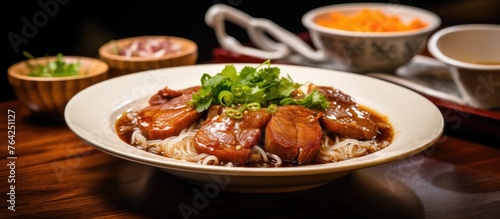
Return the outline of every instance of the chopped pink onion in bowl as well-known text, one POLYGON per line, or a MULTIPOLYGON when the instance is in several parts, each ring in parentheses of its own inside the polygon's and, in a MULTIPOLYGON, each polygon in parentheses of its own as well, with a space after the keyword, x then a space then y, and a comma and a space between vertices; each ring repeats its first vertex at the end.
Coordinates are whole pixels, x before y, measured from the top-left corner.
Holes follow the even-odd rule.
POLYGON ((161 38, 163 39, 145 37, 134 41, 128 47, 120 48, 116 48, 116 53, 123 56, 130 57, 159 57, 164 55, 169 54, 175 53, 181 51, 181 45, 174 42, 168 38, 161 38))

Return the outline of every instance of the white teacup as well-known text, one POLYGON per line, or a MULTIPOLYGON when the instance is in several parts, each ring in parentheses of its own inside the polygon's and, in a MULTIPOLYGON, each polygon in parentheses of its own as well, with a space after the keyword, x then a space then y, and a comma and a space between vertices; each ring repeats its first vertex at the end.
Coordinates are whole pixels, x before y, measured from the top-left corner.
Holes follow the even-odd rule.
POLYGON ((467 105, 478 108, 489 109, 500 108, 500 25, 486 24, 466 24, 448 27, 440 30, 431 36, 428 42, 428 50, 433 56, 447 65, 454 80, 467 105))

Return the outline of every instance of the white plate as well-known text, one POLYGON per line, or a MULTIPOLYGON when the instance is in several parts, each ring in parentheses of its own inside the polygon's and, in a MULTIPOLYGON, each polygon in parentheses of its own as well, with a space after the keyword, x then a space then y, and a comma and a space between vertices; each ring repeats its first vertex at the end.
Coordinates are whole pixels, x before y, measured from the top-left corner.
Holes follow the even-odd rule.
MULTIPOLYGON (((381 80, 357 74, 317 68, 291 65, 272 65, 280 68, 282 76, 289 74, 295 82, 303 83, 310 82, 320 85, 328 85, 340 89, 354 97, 359 103, 387 116, 394 129, 395 133, 392 144, 380 151, 362 157, 336 163, 286 168, 257 168, 212 166, 180 161, 152 154, 135 148, 123 142, 115 133, 114 122, 119 114, 129 108, 140 108, 145 106, 149 97, 165 86, 175 89, 180 89, 199 84, 200 78, 203 73, 215 74, 221 71, 226 64, 205 64, 200 65, 177 67, 146 71, 110 79, 94 85, 80 92, 71 99, 65 108, 65 119, 70 129, 82 139, 99 149, 112 155, 135 162, 157 167, 187 182, 210 189, 240 192, 263 193, 296 191, 312 188, 332 181, 359 169, 378 165, 405 158, 424 150, 436 142, 443 132, 444 124, 442 116, 438 108, 425 98, 409 89, 381 80)), ((245 65, 257 66, 257 64, 234 64, 239 71, 245 65)))

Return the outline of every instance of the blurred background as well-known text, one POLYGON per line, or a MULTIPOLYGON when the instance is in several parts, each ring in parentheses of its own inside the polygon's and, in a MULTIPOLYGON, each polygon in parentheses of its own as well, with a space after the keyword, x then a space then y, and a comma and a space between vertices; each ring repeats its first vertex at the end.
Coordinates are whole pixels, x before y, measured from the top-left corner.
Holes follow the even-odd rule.
MULTIPOLYGON (((140 1, 119 1, 115 0, 103 1, 47 0, 29 1, 24 0, 4 2, 1 11, 3 31, 1 65, 4 74, 0 80, 0 85, 2 89, 0 101, 15 99, 13 92, 7 80, 7 68, 14 63, 27 59, 21 52, 26 51, 36 57, 57 54, 97 57, 99 47, 111 40, 135 36, 148 35, 167 35, 183 37, 192 40, 198 44, 199 53, 197 63, 205 63, 210 62, 212 55, 212 49, 219 46, 212 29, 206 25, 204 19, 205 13, 212 4, 225 4, 246 12, 250 16, 269 19, 286 29, 297 33, 307 31, 301 22, 302 15, 312 9, 327 5, 360 1, 310 0, 287 1, 251 0, 219 0, 197 1, 193 0, 161 1, 144 0, 140 1)), ((421 0, 403 0, 399 1, 370 1, 410 5, 430 10, 441 17, 443 26, 468 23, 487 23, 500 24, 500 1, 494 0, 443 0, 439 1, 421 0)), ((227 29, 230 35, 234 36, 242 42, 249 41, 245 31, 234 25, 228 24, 227 29)))

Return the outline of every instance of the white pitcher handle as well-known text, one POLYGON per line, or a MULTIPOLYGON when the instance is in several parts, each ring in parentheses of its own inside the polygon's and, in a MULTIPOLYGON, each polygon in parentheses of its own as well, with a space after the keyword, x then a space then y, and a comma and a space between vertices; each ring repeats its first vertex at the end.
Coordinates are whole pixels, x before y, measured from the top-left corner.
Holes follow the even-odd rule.
POLYGON ((289 55, 290 51, 285 45, 272 41, 256 31, 248 31, 252 28, 251 21, 254 19, 248 15, 231 7, 221 4, 217 4, 211 7, 210 7, 205 16, 205 20, 208 26, 212 27, 214 30, 219 43, 220 43, 223 48, 236 53, 264 59, 280 59, 289 55), (256 46, 263 49, 254 48, 242 45, 239 41, 231 36, 227 35, 224 22, 226 20, 235 23, 249 32, 249 36, 256 46))
POLYGON ((254 18, 234 8, 221 4, 217 4, 209 8, 205 16, 205 20, 208 26, 212 27, 215 31, 216 37, 223 48, 236 53, 264 59, 280 59, 289 56, 292 50, 301 54, 307 58, 314 61, 322 61, 326 60, 326 56, 323 52, 314 50, 300 38, 296 35, 284 29, 268 19, 254 18), (257 48, 242 45, 240 42, 226 33, 224 22, 226 20, 235 23, 246 30, 252 42, 257 48), (275 38, 278 42, 269 38, 266 33, 275 38))

